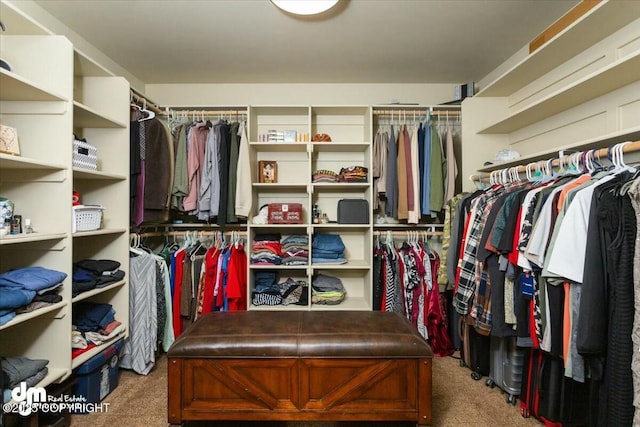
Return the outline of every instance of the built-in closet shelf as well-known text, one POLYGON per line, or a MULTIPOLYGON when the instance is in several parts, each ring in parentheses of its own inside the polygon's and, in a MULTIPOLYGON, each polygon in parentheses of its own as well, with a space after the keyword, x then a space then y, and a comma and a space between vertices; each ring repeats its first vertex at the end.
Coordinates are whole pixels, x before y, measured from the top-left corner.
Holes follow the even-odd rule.
POLYGON ((559 146, 553 150, 547 150, 524 156, 512 161, 493 165, 478 169, 479 172, 489 172, 506 168, 524 165, 534 162, 559 157, 559 152, 564 150, 564 155, 569 155, 573 152, 605 148, 621 142, 640 140, 640 126, 623 130, 593 138, 559 146))
POLYGON ((128 230, 124 228, 104 228, 102 229, 87 231, 76 232, 72 234, 74 238, 103 235, 115 234, 119 234, 126 233, 128 230))
POLYGON ((79 77, 107 77, 114 75, 81 52, 74 48, 74 76, 79 77))
POLYGON ((77 101, 73 101, 74 109, 74 127, 87 128, 126 128, 128 124, 111 118, 106 117, 97 112, 93 109, 77 101))
POLYGON ((119 181, 126 180, 128 176, 117 174, 107 173, 105 172, 86 169, 78 168, 73 168, 73 173, 74 179, 100 180, 108 180, 119 181))
POLYGON ((569 58, 573 57, 636 19, 640 16, 640 2, 634 1, 603 1, 534 52, 530 54, 478 92, 475 96, 484 97, 495 97, 508 96, 562 64, 569 58))
MULTIPOLYGON (((39 387, 43 388, 55 383, 59 382, 63 380, 71 374, 70 370, 63 368, 52 368, 47 366, 48 370, 46 375, 41 381, 34 385, 34 387, 39 387)), ((8 403, 10 405, 18 404, 15 400, 11 399, 8 403)))
POLYGON ((371 185, 368 183, 313 183, 312 185, 314 190, 327 191, 350 191, 348 190, 360 191, 368 189, 371 185))
POLYGON ((372 145, 368 142, 312 142, 313 152, 342 152, 365 151, 372 145))
POLYGON ((60 240, 68 237, 68 233, 41 233, 37 232, 28 234, 23 233, 15 235, 7 235, 0 237, 0 245, 19 244, 23 243, 40 242, 52 240, 60 240))
POLYGON ((0 69, 0 99, 3 101, 67 101, 67 98, 54 92, 50 91, 35 83, 19 75, 1 68, 0 69))
POLYGON ((307 184, 282 183, 253 183, 253 188, 257 190, 278 191, 296 191, 307 192, 307 184))
POLYGON ((262 229, 271 231, 272 230, 282 229, 291 230, 291 229, 306 230, 309 224, 252 224, 250 228, 258 230, 262 229))
POLYGON ((443 228, 443 224, 422 224, 424 223, 414 224, 400 223, 396 224, 388 223, 383 223, 379 224, 374 224, 374 229, 379 231, 383 231, 386 229, 421 229, 421 231, 427 231, 434 228, 443 228))
POLYGON ((502 133, 509 133, 545 119, 559 113, 625 86, 640 79, 640 50, 617 60, 605 67, 578 80, 574 83, 545 97, 538 101, 510 115, 504 119, 480 131, 479 134, 502 133))
POLYGON ((251 142, 250 147, 258 151, 275 152, 303 152, 308 151, 309 144, 306 142, 284 143, 255 142, 251 142))
POLYGON ((46 376, 40 382, 36 384, 36 387, 45 387, 53 383, 58 382, 68 376, 71 372, 67 369, 61 368, 49 368, 46 376))
POLYGON ((0 326, 0 330, 6 329, 25 322, 41 317, 48 315, 53 315, 60 318, 66 316, 66 310, 64 313, 56 314, 53 312, 66 308, 68 304, 67 301, 61 301, 61 302, 26 313, 16 315, 12 320, 0 326))
POLYGON ((306 270, 310 265, 276 265, 254 264, 250 264, 250 268, 253 270, 306 270))
POLYGON ((105 287, 97 288, 81 293, 74 297, 73 296, 72 302, 75 303, 103 293, 122 286, 126 284, 126 280, 121 280, 123 281, 116 282, 105 287))
POLYGON ((355 230, 369 229, 369 224, 348 224, 330 223, 325 224, 313 224, 313 228, 317 230, 328 231, 334 231, 338 232, 341 230, 357 229, 355 230))
MULTIPOLYGON (((91 349, 83 353, 72 359, 72 369, 75 369, 94 356, 98 354, 106 348, 120 339, 126 337, 126 335, 123 331, 123 333, 117 335, 111 339, 102 344, 91 349)), ((118 313, 116 313, 116 321, 117 317, 118 313)))
POLYGON ((300 311, 302 310, 307 311, 309 306, 303 305, 292 304, 286 305, 281 304, 275 305, 259 305, 257 306, 252 304, 248 307, 252 311, 300 311))
POLYGON ((348 260, 348 262, 343 264, 333 263, 316 263, 311 265, 312 268, 316 270, 353 270, 358 269, 367 270, 371 268, 371 265, 367 261, 363 260, 348 260))
POLYGON ((316 311, 333 311, 356 310, 371 311, 371 307, 369 303, 363 298, 357 297, 350 297, 347 290, 347 295, 345 299, 342 303, 334 305, 326 304, 311 304, 311 310, 316 311))
POLYGON ((49 162, 45 162, 35 159, 26 157, 16 156, 4 154, 0 154, 0 168, 5 169, 19 169, 23 170, 30 169, 59 170, 63 170, 67 168, 63 165, 49 162))

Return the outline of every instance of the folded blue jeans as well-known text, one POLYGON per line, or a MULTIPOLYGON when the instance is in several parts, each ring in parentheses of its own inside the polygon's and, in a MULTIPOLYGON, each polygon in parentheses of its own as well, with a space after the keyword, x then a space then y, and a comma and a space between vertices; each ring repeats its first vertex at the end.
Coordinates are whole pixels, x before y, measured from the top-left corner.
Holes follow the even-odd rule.
POLYGON ((338 252, 342 252, 346 249, 340 235, 328 234, 317 234, 313 236, 312 249, 319 249, 327 251, 338 252))

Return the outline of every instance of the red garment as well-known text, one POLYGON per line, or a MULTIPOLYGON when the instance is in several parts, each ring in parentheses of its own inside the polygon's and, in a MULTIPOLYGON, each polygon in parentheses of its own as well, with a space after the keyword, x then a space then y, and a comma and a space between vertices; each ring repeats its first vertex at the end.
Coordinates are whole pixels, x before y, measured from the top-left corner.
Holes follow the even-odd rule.
POLYGON ((247 259, 246 254, 242 245, 238 245, 238 247, 234 246, 231 250, 231 256, 228 265, 226 293, 228 301, 229 311, 239 311, 247 309, 247 259))
POLYGON ((172 319, 175 337, 177 338, 182 332, 182 321, 180 311, 181 294, 182 290, 183 266, 186 254, 186 250, 180 250, 175 253, 175 277, 173 278, 174 288, 172 312, 172 319))
POLYGON ((440 357, 449 356, 454 353, 454 349, 447 331, 446 325, 443 319, 443 315, 441 311, 441 305, 439 288, 437 284, 437 277, 439 268, 440 260, 436 253, 433 253, 433 258, 430 259, 431 264, 432 284, 432 289, 428 291, 428 295, 425 298, 425 305, 428 305, 429 313, 427 323, 428 341, 433 351, 435 356, 440 357))
POLYGON ((96 344, 92 343, 89 343, 86 348, 81 349, 79 348, 72 348, 72 359, 90 350, 95 347, 96 347, 96 344))
POLYGON ((460 251, 459 256, 457 261, 456 274, 453 292, 454 296, 457 292, 457 288, 459 283, 461 272, 462 259, 463 259, 466 243, 466 239, 467 233, 471 223, 470 218, 471 220, 472 215, 468 215, 466 218, 460 246, 460 251))
POLYGON ((213 311, 214 297, 214 292, 217 276, 217 268, 220 251, 216 248, 212 246, 207 252, 205 256, 205 276, 204 289, 202 303, 202 315, 209 313, 213 311))
POLYGON ((519 254, 519 250, 518 250, 520 234, 521 222, 522 206, 520 206, 517 219, 515 226, 515 232, 513 238, 512 246, 512 250, 508 256, 508 260, 512 265, 517 265, 517 262, 519 254))

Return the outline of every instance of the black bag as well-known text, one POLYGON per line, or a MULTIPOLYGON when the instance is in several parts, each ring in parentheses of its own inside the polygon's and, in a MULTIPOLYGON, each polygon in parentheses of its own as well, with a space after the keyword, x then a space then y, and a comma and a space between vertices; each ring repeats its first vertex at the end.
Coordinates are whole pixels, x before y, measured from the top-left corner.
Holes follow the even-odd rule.
POLYGON ((369 208, 368 201, 364 199, 342 199, 338 201, 337 214, 337 222, 340 224, 369 224, 369 208))

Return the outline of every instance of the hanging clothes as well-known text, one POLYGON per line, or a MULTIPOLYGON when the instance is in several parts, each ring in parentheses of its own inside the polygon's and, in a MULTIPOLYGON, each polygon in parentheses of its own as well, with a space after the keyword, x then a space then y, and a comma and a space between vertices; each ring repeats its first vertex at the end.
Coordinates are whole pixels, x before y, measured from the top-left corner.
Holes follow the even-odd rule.
POLYGON ((376 303, 375 310, 389 311, 403 314, 414 325, 418 331, 430 344, 436 356, 444 356, 453 354, 453 348, 447 330, 447 323, 442 309, 444 305, 435 280, 437 276, 439 267, 439 255, 422 242, 404 242, 398 249, 393 242, 388 240, 384 245, 377 245, 374 249, 374 267, 374 295, 379 294, 379 298, 373 298, 376 303))
POLYGON ((568 170, 558 175, 549 175, 526 181, 493 186, 460 199, 455 210, 454 224, 465 224, 458 238, 460 245, 455 283, 454 307, 461 314, 469 313, 479 321, 479 327, 497 336, 516 334, 518 345, 540 348, 544 353, 563 361, 564 376, 578 382, 587 382, 592 391, 590 395, 590 425, 633 425, 638 416, 633 400, 640 390, 637 372, 638 350, 634 335, 634 321, 639 318, 639 307, 633 304, 637 294, 633 284, 634 270, 638 268, 637 253, 638 217, 636 212, 638 172, 615 166, 611 171, 568 170), (483 297, 491 299, 491 316, 484 316, 483 297), (488 282, 491 288, 490 293, 483 288, 488 282))

